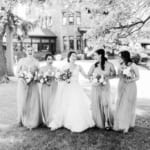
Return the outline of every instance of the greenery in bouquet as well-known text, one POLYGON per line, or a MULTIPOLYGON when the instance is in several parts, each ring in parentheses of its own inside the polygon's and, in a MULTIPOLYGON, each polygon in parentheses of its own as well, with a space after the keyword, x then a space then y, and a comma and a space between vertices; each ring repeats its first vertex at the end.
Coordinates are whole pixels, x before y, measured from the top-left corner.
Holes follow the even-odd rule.
POLYGON ((59 71, 57 72, 56 77, 59 81, 64 81, 68 83, 72 82, 70 80, 72 76, 72 71, 71 73, 70 69, 65 69, 67 70, 59 71))
POLYGON ((55 79, 55 73, 50 71, 49 69, 47 72, 38 74, 38 78, 39 82, 43 84, 47 84, 49 87, 51 85, 52 81, 56 80, 55 79))
POLYGON ((106 80, 104 75, 94 74, 93 73, 92 79, 91 79, 93 84, 100 84, 104 86, 105 84, 106 86, 106 80))

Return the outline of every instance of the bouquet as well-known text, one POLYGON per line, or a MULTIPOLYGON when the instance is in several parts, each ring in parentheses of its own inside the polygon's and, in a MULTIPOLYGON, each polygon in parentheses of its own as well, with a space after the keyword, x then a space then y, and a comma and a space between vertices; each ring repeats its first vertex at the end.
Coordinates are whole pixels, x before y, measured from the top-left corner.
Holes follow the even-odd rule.
POLYGON ((93 74, 92 79, 92 83, 95 83, 93 84, 97 83, 103 85, 103 86, 106 85, 106 81, 104 75, 93 74))
POLYGON ((55 80, 55 73, 50 71, 49 69, 48 71, 42 74, 39 74, 38 77, 39 82, 43 84, 48 84, 46 85, 50 86, 52 81, 55 80))
POLYGON ((35 81, 37 78, 37 72, 31 73, 33 72, 27 71, 23 71, 19 73, 19 78, 23 78, 26 82, 28 85, 33 81, 35 81))
POLYGON ((131 79, 134 78, 134 74, 132 70, 131 71, 131 67, 127 67, 122 70, 123 77, 127 79, 131 79))
POLYGON ((72 82, 70 80, 72 76, 72 71, 71 73, 70 69, 67 69, 61 72, 59 70, 56 74, 56 78, 60 81, 64 81, 68 83, 72 82))

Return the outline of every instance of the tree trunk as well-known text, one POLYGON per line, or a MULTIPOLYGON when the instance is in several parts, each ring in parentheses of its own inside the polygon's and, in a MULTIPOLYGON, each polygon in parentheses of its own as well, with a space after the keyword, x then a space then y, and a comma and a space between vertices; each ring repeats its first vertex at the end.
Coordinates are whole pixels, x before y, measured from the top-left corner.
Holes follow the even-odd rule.
POLYGON ((2 44, 3 40, 3 35, 0 35, 0 81, 3 77, 3 76, 7 74, 6 61, 5 53, 2 45, 3 43, 2 44))
POLYGON ((7 46, 6 54, 6 58, 7 70, 7 74, 11 76, 15 75, 14 74, 14 68, 13 70, 14 61, 13 56, 14 58, 13 52, 14 54, 13 49, 13 31, 11 31, 7 26, 6 31, 6 46, 7 44, 6 48, 7 46))

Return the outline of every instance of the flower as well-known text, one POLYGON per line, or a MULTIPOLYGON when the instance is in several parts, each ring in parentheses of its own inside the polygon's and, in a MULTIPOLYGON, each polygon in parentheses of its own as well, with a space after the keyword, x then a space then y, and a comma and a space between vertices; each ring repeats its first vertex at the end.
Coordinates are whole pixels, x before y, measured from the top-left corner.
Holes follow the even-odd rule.
POLYGON ((130 79, 134 77, 133 73, 131 69, 131 67, 127 67, 123 69, 122 72, 122 73, 125 78, 129 78, 130 79))
POLYGON ((72 71, 71 73, 70 69, 67 69, 63 71, 56 74, 58 80, 61 81, 67 81, 65 82, 70 83, 70 79, 72 76, 72 71))
POLYGON ((27 84, 31 83, 34 79, 35 75, 35 72, 34 74, 29 71, 24 71, 19 73, 19 78, 23 78, 26 82, 27 84))
POLYGON ((51 84, 51 83, 55 78, 55 73, 54 72, 50 72, 50 70, 47 71, 43 73, 38 75, 39 77, 39 82, 43 84, 47 84, 49 87, 51 84))
POLYGON ((40 79, 40 83, 44 84, 42 83, 44 83, 44 79, 42 79, 44 78, 40 79))
POLYGON ((106 81, 104 75, 102 75, 94 74, 92 77, 92 83, 95 83, 93 84, 98 83, 102 85, 106 85, 106 81))

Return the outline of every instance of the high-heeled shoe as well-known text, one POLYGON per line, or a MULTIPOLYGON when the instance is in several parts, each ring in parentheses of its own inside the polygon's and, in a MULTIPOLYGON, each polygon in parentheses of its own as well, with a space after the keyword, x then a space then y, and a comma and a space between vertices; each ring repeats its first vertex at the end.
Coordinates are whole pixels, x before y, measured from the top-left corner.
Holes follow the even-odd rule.
POLYGON ((110 129, 107 122, 105 122, 105 129, 108 130, 110 129))
POLYGON ((124 129, 123 132, 125 134, 129 133, 128 132, 128 129, 124 129))

